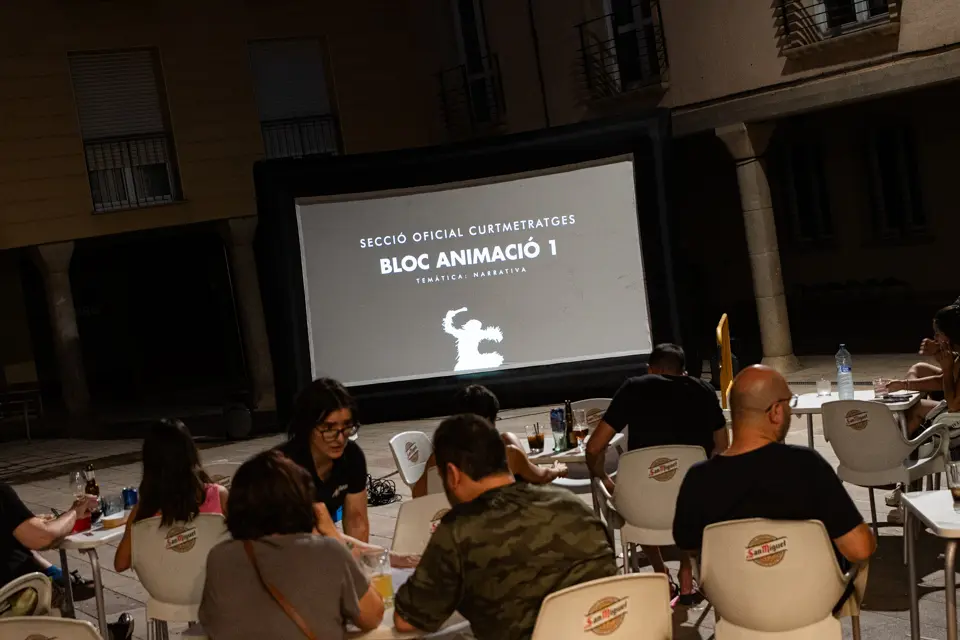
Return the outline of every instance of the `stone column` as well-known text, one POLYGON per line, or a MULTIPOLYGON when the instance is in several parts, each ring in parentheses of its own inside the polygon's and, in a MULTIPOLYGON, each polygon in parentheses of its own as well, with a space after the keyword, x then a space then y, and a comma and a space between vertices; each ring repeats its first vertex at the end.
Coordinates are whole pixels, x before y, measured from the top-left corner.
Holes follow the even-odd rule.
POLYGON ((73 241, 38 246, 33 249, 32 256, 43 276, 51 323, 54 334, 54 342, 64 401, 69 414, 75 418, 87 415, 90 409, 90 398, 86 379, 73 299, 69 272, 74 246, 73 241))
POLYGON ((255 257, 252 245, 258 220, 255 216, 227 220, 221 223, 220 230, 226 244, 230 260, 232 285, 234 290, 244 346, 246 363, 253 387, 254 399, 254 410, 263 411, 275 410, 276 405, 273 368, 265 322, 255 257))
POLYGON ((793 349, 781 270, 781 266, 774 215, 765 166, 762 157, 768 146, 773 130, 773 124, 739 124, 717 128, 716 134, 725 144, 736 162, 739 187, 763 349, 763 363, 785 373, 798 370, 800 366, 793 349))

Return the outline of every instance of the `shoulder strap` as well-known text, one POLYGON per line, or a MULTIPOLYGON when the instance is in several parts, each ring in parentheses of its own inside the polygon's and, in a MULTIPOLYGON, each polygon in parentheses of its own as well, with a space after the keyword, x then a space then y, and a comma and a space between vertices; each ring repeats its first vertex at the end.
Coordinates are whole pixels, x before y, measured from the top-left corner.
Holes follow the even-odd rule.
POLYGON ((247 555, 256 572, 260 582, 285 613, 296 625, 308 640, 318 640, 305 621, 279 590, 265 580, 262 574, 253 549, 252 541, 246 540, 243 543, 247 555))

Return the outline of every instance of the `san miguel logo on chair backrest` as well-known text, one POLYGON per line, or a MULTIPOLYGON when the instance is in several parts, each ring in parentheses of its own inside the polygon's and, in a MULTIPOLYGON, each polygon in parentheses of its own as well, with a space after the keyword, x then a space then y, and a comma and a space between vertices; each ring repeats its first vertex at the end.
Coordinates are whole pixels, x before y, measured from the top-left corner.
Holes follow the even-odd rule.
POLYGON ((435 532, 442 518, 448 513, 450 509, 445 508, 438 511, 431 519, 431 534, 435 532))
POLYGON ((618 598, 608 597, 598 601, 591 606, 584 618, 584 632, 590 632, 602 636, 609 635, 617 631, 623 623, 628 611, 628 597, 618 598))
POLYGON ((197 532, 195 527, 174 526, 168 530, 166 538, 166 549, 174 551, 178 553, 186 553, 192 550, 196 544, 197 532))
POLYGON ((780 563, 784 558, 788 548, 786 537, 777 538, 771 535, 761 534, 750 540, 745 551, 745 560, 756 564, 762 567, 772 567, 780 563))
POLYGON ((404 447, 406 456, 408 460, 412 463, 417 463, 419 459, 419 452, 418 448, 416 444, 412 442, 407 442, 404 447))
POLYGON ((846 413, 845 418, 846 426, 856 431, 860 431, 866 428, 869 423, 868 414, 864 411, 855 409, 846 413))
POLYGON ((672 479, 677 474, 679 463, 678 459, 662 458, 658 458, 652 462, 649 468, 649 478, 662 482, 666 482, 672 479))

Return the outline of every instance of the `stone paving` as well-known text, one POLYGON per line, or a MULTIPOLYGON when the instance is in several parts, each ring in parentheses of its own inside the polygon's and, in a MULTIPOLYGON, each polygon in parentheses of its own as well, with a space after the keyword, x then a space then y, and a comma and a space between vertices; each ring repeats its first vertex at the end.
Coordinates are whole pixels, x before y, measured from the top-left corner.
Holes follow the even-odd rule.
MULTIPOLYGON (((899 526, 881 526, 879 549, 871 565, 869 582, 861 620, 863 638, 903 638, 909 635, 906 571, 902 561, 902 532, 899 526)), ((132 440, 99 442, 51 441, 0 445, 0 472, 14 464, 29 468, 19 456, 32 452, 38 465, 55 469, 72 455, 83 460, 122 459, 140 444, 132 440)), ((922 637, 933 639, 946 638, 941 544, 924 533, 917 545, 920 580, 922 637)), ((129 610, 136 620, 136 638, 146 638, 144 603, 148 596, 132 571, 118 574, 112 570, 114 546, 105 546, 100 553, 109 619, 114 620, 119 613, 129 610)), ((395 473, 395 465, 387 441, 398 432, 413 429, 431 433, 437 420, 364 426, 357 441, 366 453, 370 473, 377 478, 395 473)), ((61 475, 14 484, 19 495, 37 514, 69 506, 72 495, 65 469, 61 475)), ((709 638, 713 635, 714 617, 711 607, 704 605, 675 612, 675 639, 709 638)), ((205 461, 226 460, 238 462, 281 441, 277 435, 205 448, 201 453, 205 461)), ((907 356, 860 356, 855 362, 856 380, 867 380, 878 375, 897 376, 918 358, 907 356)), ((97 464, 97 477, 105 494, 118 493, 123 486, 136 486, 139 482, 139 462, 97 464)), ((371 541, 388 547, 391 543, 399 503, 370 509, 371 541)), ((546 408, 504 411, 497 426, 521 434, 524 425, 535 420, 547 422, 546 408)), ((830 375, 833 366, 831 358, 806 359, 807 368, 789 378, 796 382, 814 382, 823 374, 830 375)), ((837 461, 828 444, 823 440, 819 417, 815 421, 815 446, 832 464, 837 461)), ((806 445, 805 419, 795 419, 787 442, 806 445)), ((868 491, 847 485, 865 518, 869 519, 868 491)), ((70 552, 71 567, 90 577, 90 565, 77 553, 70 552)), ((78 603, 78 616, 94 621, 95 612, 94 600, 78 603)), ((391 475, 403 500, 409 500, 410 492, 397 475, 391 475)), ((851 637, 849 620, 843 620, 844 636, 851 637)), ((179 638, 182 628, 174 626, 170 637, 179 638)), ((44 552, 51 561, 58 562, 57 552, 44 552)), ((800 385, 794 386, 797 393, 807 391, 800 385)), ((878 492, 878 505, 882 506, 882 492, 878 492)), ((886 509, 880 511, 883 522, 886 509)), ((675 572, 677 563, 669 563, 675 572)))

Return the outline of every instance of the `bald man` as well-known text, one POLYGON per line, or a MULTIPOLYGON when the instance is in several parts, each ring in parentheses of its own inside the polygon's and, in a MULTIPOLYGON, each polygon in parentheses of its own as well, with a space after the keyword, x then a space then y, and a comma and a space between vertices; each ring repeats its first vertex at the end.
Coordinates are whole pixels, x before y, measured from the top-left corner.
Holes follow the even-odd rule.
POLYGON ((874 536, 829 463, 813 449, 782 443, 791 423, 793 395, 785 379, 774 370, 763 366, 753 366, 743 371, 735 378, 730 397, 734 441, 727 450, 715 457, 692 467, 681 484, 673 527, 674 538, 679 549, 697 553, 701 547, 704 528, 713 523, 750 518, 765 518, 779 520, 818 520, 823 523, 839 554, 851 563, 866 561, 877 548, 874 536))

